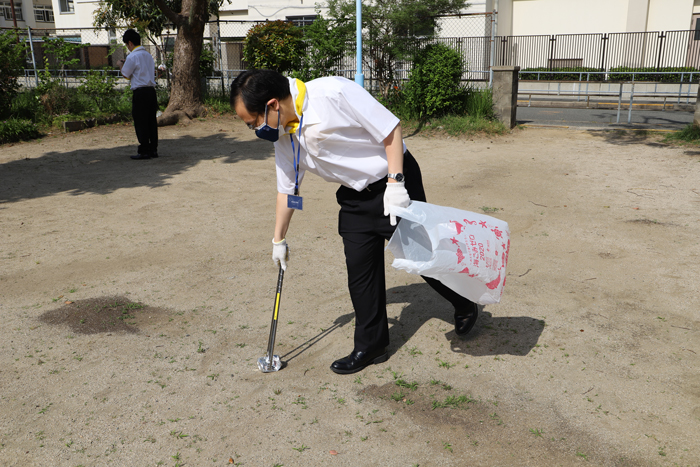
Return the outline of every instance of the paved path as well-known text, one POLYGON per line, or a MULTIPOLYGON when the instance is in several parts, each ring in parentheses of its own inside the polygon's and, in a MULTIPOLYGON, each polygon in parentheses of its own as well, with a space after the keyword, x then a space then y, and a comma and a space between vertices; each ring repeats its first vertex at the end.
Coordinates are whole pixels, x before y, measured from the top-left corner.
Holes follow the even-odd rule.
POLYGON ((693 122, 693 113, 685 111, 665 111, 633 110, 631 124, 627 124, 628 110, 623 110, 620 115, 620 124, 617 124, 617 110, 593 109, 549 108, 525 107, 517 107, 517 119, 519 124, 558 126, 590 127, 599 128, 655 129, 678 130, 693 122))

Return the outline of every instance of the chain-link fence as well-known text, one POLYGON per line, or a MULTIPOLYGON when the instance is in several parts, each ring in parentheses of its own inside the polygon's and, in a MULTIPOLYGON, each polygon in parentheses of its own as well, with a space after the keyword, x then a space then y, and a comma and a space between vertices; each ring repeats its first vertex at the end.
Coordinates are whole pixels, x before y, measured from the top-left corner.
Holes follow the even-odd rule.
MULTIPOLYGON (((68 86, 79 84, 88 69, 103 69, 110 73, 118 74, 117 61, 125 57, 126 49, 122 43, 123 29, 88 28, 56 29, 27 29, 18 30, 22 40, 29 45, 23 86, 32 87, 38 83, 38 73, 47 70, 53 75, 61 75, 68 86), (81 45, 70 58, 75 59, 72 65, 65 67, 60 59, 46 52, 46 39, 62 39, 67 42, 81 45)), ((492 14, 466 14, 436 17, 434 36, 418 39, 418 47, 435 42, 441 42, 461 52, 465 62, 464 80, 487 80, 488 76, 491 38, 492 14)), ((230 82, 247 67, 243 57, 244 40, 249 30, 261 22, 224 20, 208 22, 204 34, 204 47, 211 47, 215 59, 213 75, 206 77, 209 89, 216 91, 225 90, 230 82)), ((174 50, 175 32, 167 30, 156 38, 143 38, 142 46, 152 54, 157 65, 168 63, 168 55, 174 50)), ((326 72, 353 79, 356 73, 355 42, 349 42, 344 55, 334 67, 326 72)), ((364 66, 365 77, 371 87, 377 78, 372 61, 373 52, 366 47, 364 66)), ((395 80, 406 80, 413 64, 404 61, 393 63, 395 80)), ((168 70, 159 76, 162 84, 166 84, 170 76, 168 70)), ((402 39, 396 39, 399 46, 402 39)))

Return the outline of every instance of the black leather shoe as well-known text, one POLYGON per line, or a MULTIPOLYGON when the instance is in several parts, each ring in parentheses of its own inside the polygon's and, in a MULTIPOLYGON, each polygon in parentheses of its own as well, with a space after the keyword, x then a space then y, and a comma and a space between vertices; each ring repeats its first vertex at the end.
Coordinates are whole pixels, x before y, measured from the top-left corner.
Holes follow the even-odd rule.
POLYGON ((455 311, 454 319, 455 317, 455 331, 457 335, 465 335, 471 331, 475 324, 477 320, 478 316, 478 306, 476 303, 472 303, 470 308, 469 306, 466 310, 455 311))
POLYGON ((151 158, 151 156, 147 154, 136 154, 138 155, 130 156, 131 159, 136 160, 146 160, 151 158))
POLYGON ((332 363, 331 368, 332 371, 339 374, 352 374, 360 371, 372 364, 382 363, 388 360, 388 355, 385 348, 381 348, 375 351, 369 352, 355 351, 354 349, 351 354, 332 363))

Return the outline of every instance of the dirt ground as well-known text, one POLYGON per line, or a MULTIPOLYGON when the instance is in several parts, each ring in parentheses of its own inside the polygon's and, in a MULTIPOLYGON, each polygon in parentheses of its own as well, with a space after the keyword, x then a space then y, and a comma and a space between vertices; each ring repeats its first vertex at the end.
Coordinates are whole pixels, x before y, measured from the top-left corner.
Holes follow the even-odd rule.
POLYGON ((309 173, 303 185, 305 211, 296 213, 288 236, 292 255, 282 294, 277 351, 288 364, 280 373, 262 374, 255 365, 266 349, 277 276, 270 257, 275 193, 273 149, 231 116, 160 129, 160 159, 132 162, 136 138, 130 125, 108 126, 0 148, 0 461, 2 466, 225 466, 466 466, 700 466, 699 296, 700 150, 663 145, 656 136, 566 129, 521 129, 503 137, 460 138, 408 136, 405 141, 422 166, 429 202, 493 215, 510 223, 511 243, 508 279, 501 304, 485 307, 473 332, 465 338, 455 336, 449 306, 419 278, 391 268, 387 251, 387 282, 392 342, 389 361, 348 377, 331 373, 329 364, 352 349, 353 319, 337 223, 336 188, 309 173))

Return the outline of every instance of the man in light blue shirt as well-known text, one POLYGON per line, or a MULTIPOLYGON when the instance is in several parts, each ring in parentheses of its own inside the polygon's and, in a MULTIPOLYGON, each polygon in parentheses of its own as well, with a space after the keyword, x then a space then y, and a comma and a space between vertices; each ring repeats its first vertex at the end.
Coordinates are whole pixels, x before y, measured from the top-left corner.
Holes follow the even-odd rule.
POLYGON ((130 52, 126 59, 118 61, 118 65, 123 76, 130 81, 130 86, 133 92, 132 101, 132 116, 139 145, 137 154, 130 157, 135 160, 145 160, 158 157, 157 149, 158 143, 158 135, 156 114, 158 107, 155 89, 155 65, 151 54, 141 46, 141 39, 139 33, 132 29, 128 29, 123 36, 123 41, 130 52))

